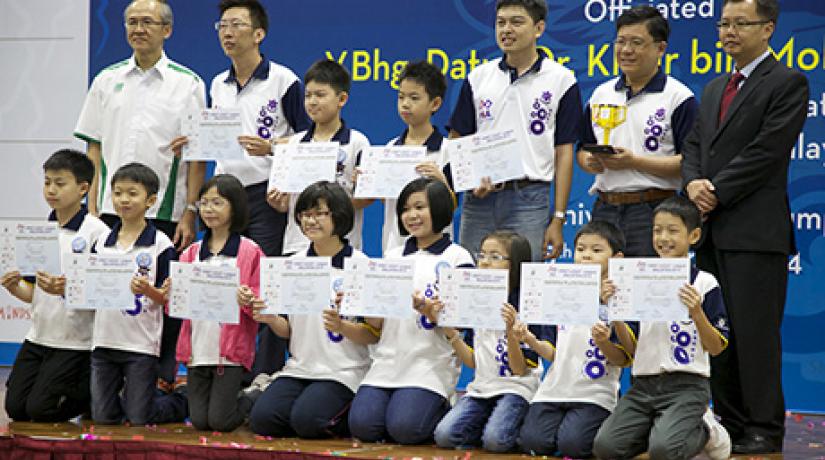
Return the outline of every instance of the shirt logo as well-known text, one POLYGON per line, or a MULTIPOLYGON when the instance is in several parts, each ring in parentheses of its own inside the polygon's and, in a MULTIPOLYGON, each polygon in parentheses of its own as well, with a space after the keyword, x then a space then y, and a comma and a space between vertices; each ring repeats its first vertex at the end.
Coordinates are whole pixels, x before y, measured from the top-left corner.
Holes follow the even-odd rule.
POLYGON ((588 343, 590 348, 585 352, 586 360, 583 368, 583 372, 586 377, 592 380, 598 379, 606 375, 607 371, 606 362, 606 358, 598 346, 596 346, 594 340, 591 338, 588 343))
POLYGON ((670 124, 665 122, 666 118, 666 111, 663 107, 656 110, 656 112, 648 118, 644 132, 645 137, 644 148, 649 152, 655 152, 659 149, 662 139, 670 129, 670 124))
POLYGON ((499 377, 507 377, 512 376, 512 371, 509 365, 509 355, 507 347, 507 341, 506 337, 500 337, 497 342, 496 351, 496 355, 495 359, 499 364, 499 377))
POLYGON ((543 91, 539 97, 535 98, 531 107, 532 109, 530 113, 530 131, 535 135, 541 135, 546 131, 549 120, 553 113, 551 105, 553 97, 552 93, 549 91, 543 91))
POLYGON ((256 122, 258 126, 258 136, 264 139, 270 139, 272 136, 274 127, 279 123, 279 117, 277 113, 278 101, 274 99, 270 99, 266 105, 262 106, 259 112, 259 116, 256 122))
POLYGON ((492 99, 482 99, 479 102, 478 115, 479 121, 488 121, 493 119, 492 111, 491 110, 493 103, 492 99))
POLYGON ((678 322, 673 322, 670 327, 671 335, 671 359, 676 363, 680 365, 687 365, 694 361, 696 356, 698 339, 698 334, 695 328, 685 327, 694 324, 689 321, 683 322, 681 326, 678 322))

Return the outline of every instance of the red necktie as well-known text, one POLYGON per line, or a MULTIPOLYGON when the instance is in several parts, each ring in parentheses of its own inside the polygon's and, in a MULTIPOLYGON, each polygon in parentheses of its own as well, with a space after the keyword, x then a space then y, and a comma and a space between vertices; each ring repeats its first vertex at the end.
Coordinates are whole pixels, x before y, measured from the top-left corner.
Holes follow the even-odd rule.
POLYGON ((739 72, 732 75, 723 92, 720 106, 719 119, 719 123, 721 124, 734 98, 738 91, 740 83, 745 79, 744 75, 739 72))

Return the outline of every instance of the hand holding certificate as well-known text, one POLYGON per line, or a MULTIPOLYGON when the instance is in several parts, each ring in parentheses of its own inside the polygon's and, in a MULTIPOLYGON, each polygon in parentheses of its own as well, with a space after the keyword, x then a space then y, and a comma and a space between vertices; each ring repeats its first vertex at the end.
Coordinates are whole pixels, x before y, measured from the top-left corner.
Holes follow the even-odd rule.
POLYGON ((685 321, 689 319, 688 311, 679 298, 679 290, 690 281, 690 260, 686 258, 633 258, 629 259, 609 259, 609 277, 616 286, 616 293, 608 304, 608 313, 610 320, 658 322, 685 321))
POLYGON ((310 257, 306 258, 294 257, 268 257, 261 259, 260 280, 261 296, 268 307, 261 314, 319 314, 330 307, 331 295, 331 259, 327 257, 310 257))
POLYGON ((213 321, 228 324, 238 324, 240 320, 240 308, 238 304, 236 295, 239 284, 239 269, 233 265, 214 265, 206 263, 182 263, 172 261, 170 267, 171 287, 169 305, 169 314, 174 317, 198 320, 213 321))
POLYGON ((275 147, 273 164, 270 175, 268 190, 276 189, 281 192, 290 193, 300 193, 308 186, 318 181, 324 180, 334 182, 336 178, 337 161, 341 147, 338 142, 315 142, 313 143, 300 143, 279 145, 275 147))
POLYGON ((498 184, 509 180, 523 178, 525 174, 521 157, 524 143, 516 129, 506 129, 501 131, 485 132, 452 140, 448 144, 448 152, 456 191, 465 191, 479 187, 483 178, 487 177, 491 179, 492 184, 498 184))
POLYGON ((443 271, 440 280, 440 298, 444 304, 444 308, 441 312, 438 323, 442 326, 483 329, 504 330, 505 324, 501 315, 502 305, 508 301, 508 287, 509 271, 495 269, 449 269, 443 271))
POLYGON ((414 260, 398 259, 367 259, 345 258, 344 297, 341 308, 341 315, 386 318, 410 318, 414 316, 415 312, 412 307, 413 283, 415 268, 414 260))
POLYGON ((62 273, 59 239, 59 227, 56 222, 26 221, 2 221, 0 225, 0 263, 3 273, 16 269, 24 276, 34 276, 38 270, 53 275, 58 275, 62 273))
POLYGON ((571 325, 592 325, 599 322, 599 292, 601 277, 601 269, 600 265, 580 264, 560 264, 524 263, 522 267, 520 298, 520 317, 523 322, 530 324, 571 325))
POLYGON ((130 284, 137 270, 137 266, 134 255, 69 254, 66 272, 66 282, 65 295, 67 308, 84 309, 109 309, 126 310, 134 308, 135 302, 135 296, 130 289, 130 284))
POLYGON ((197 113, 191 113, 182 120, 182 134, 188 138, 188 143, 183 146, 182 157, 183 161, 214 161, 237 160, 244 158, 245 153, 238 141, 238 137, 242 134, 241 115, 239 110, 215 109, 205 109, 197 113))
POLYGON ((397 198, 405 185, 420 176, 415 169, 418 164, 424 162, 426 154, 426 148, 422 146, 385 146, 383 147, 371 147, 364 151, 359 168, 361 170, 355 190, 354 197, 359 198, 397 198))

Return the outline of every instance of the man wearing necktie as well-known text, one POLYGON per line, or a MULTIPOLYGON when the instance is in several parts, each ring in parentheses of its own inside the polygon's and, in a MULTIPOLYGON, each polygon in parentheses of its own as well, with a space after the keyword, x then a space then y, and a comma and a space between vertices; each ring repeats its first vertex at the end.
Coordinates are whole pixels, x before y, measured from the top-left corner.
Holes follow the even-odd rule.
POLYGON ((703 239, 696 246, 697 266, 715 275, 720 282, 731 325, 730 342, 726 350, 712 361, 711 386, 715 411, 732 437, 734 453, 781 452, 784 434, 785 409, 781 383, 781 347, 780 330, 786 296, 788 255, 796 252, 787 193, 787 176, 792 149, 805 121, 809 89, 805 76, 778 63, 768 49, 768 43, 775 29, 779 8, 776 0, 723 0, 722 18, 717 24, 723 49, 735 62, 734 74, 718 76, 705 87, 701 100, 700 115, 683 148, 682 174, 684 190, 704 215, 703 239))

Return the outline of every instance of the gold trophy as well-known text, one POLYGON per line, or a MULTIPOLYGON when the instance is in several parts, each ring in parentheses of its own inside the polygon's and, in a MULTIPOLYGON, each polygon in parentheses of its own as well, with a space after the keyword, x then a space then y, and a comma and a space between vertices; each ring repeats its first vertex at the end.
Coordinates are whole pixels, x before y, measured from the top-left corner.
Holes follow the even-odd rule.
POLYGON ((591 115, 592 121, 604 130, 604 143, 600 145, 591 145, 583 146, 584 149, 594 153, 614 154, 615 151, 610 144, 609 139, 611 131, 625 122, 627 113, 627 107, 623 105, 605 104, 591 104, 591 115))

